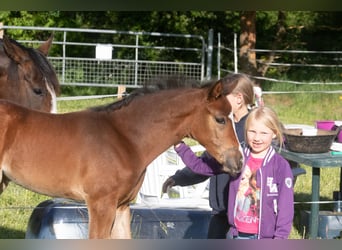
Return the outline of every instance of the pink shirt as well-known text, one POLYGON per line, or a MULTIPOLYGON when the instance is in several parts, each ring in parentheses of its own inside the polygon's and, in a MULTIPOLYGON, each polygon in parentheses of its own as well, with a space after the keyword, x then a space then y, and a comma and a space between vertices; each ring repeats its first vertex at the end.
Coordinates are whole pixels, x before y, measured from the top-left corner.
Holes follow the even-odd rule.
POLYGON ((236 197, 236 201, 234 221, 236 227, 239 232, 249 233, 254 234, 258 233, 259 220, 260 198, 260 187, 256 187, 256 178, 255 180, 257 170, 262 166, 263 159, 258 158, 254 158, 250 156, 242 174, 240 182, 238 191, 236 197))

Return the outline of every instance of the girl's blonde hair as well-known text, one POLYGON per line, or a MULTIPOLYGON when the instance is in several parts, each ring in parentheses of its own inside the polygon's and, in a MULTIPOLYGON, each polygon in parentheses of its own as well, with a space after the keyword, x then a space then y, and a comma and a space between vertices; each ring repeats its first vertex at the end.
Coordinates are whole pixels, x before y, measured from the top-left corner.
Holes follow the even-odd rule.
POLYGON ((283 142, 283 126, 278 117, 275 111, 269 107, 263 106, 261 107, 257 107, 252 110, 249 114, 246 120, 245 129, 245 138, 247 135, 247 131, 250 127, 251 123, 256 122, 264 124, 267 127, 272 130, 272 132, 276 135, 276 139, 279 144, 280 148, 282 146, 283 142))
POLYGON ((233 94, 242 94, 245 104, 248 105, 252 106, 254 103, 254 88, 253 90, 254 85, 251 79, 246 75, 238 73, 234 73, 236 74, 230 74, 222 78, 221 80, 223 84, 223 93, 224 95, 233 94))

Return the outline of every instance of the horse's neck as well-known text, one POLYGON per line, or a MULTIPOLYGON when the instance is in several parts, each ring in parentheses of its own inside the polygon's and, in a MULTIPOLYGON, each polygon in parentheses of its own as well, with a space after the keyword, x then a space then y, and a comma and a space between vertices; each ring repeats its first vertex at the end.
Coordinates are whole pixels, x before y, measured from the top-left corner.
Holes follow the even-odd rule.
POLYGON ((129 117, 130 122, 126 127, 127 138, 134 146, 137 150, 137 154, 144 152, 148 163, 171 146, 190 134, 191 129, 191 125, 194 121, 193 116, 198 105, 205 105, 198 100, 202 100, 202 96, 200 91, 194 90, 188 91, 186 90, 182 92, 178 91, 167 91, 162 94, 156 94, 148 95, 142 98, 138 98, 127 106, 119 110, 117 119, 127 119, 129 117))

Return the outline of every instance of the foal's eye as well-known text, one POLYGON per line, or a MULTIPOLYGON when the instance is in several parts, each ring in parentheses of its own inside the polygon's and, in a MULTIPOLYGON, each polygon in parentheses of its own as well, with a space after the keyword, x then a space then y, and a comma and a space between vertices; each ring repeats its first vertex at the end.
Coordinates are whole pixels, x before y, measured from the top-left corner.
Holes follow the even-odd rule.
POLYGON ((42 89, 38 88, 33 88, 33 92, 38 95, 42 95, 43 93, 42 89))
POLYGON ((221 124, 225 124, 226 122, 225 118, 221 117, 216 117, 215 119, 217 123, 221 124))

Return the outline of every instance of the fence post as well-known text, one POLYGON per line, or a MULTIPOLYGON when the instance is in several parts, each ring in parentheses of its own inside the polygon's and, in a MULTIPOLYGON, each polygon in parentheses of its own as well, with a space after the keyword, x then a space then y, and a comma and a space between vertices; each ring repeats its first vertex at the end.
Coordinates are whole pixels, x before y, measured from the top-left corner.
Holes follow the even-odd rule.
POLYGON ((0 39, 2 39, 4 34, 4 30, 2 29, 3 23, 4 22, 0 22, 0 39))
POLYGON ((219 79, 221 78, 220 74, 221 76, 221 69, 220 71, 221 63, 221 33, 218 33, 217 36, 218 42, 217 57, 217 78, 219 79))
POLYGON ((238 34, 234 33, 234 73, 238 73, 238 62, 237 51, 238 53, 237 48, 237 35, 238 34))
POLYGON ((66 65, 66 31, 64 31, 63 34, 63 50, 62 65, 62 81, 63 85, 65 83, 65 79, 66 65))
POLYGON ((213 44, 213 29, 211 29, 209 30, 208 39, 207 57, 207 70, 206 74, 207 80, 210 80, 212 76, 212 62, 213 44))
POLYGON ((139 52, 139 37, 137 33, 136 35, 135 52, 135 70, 134 85, 137 86, 138 84, 138 66, 139 54, 138 56, 139 52))
POLYGON ((118 90, 117 97, 118 99, 122 99, 122 98, 126 91, 126 86, 124 85, 118 85, 118 90))

